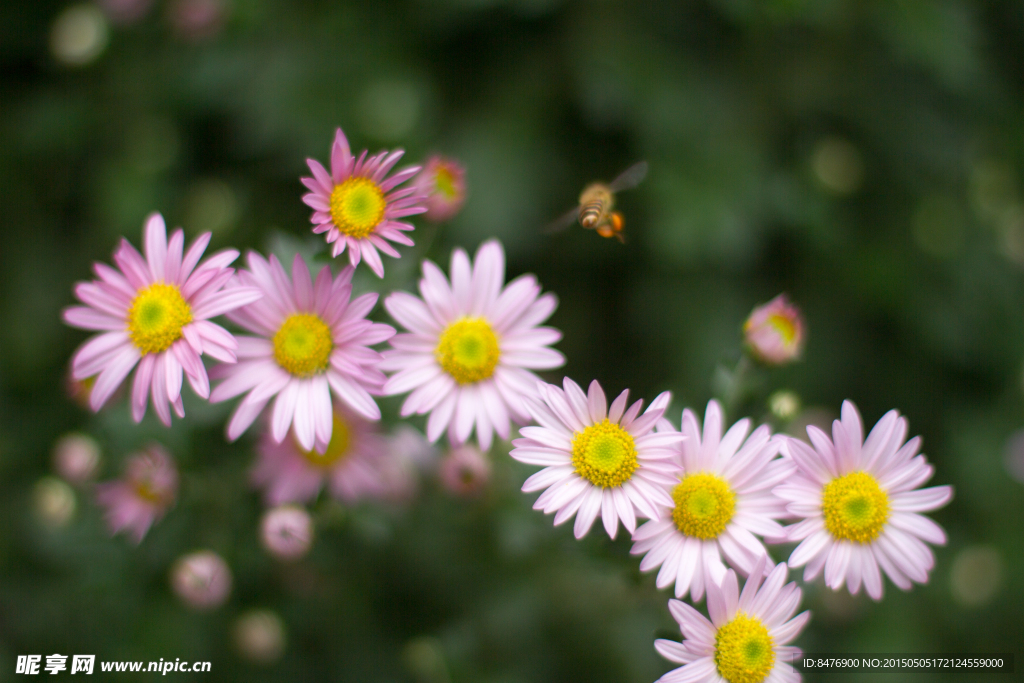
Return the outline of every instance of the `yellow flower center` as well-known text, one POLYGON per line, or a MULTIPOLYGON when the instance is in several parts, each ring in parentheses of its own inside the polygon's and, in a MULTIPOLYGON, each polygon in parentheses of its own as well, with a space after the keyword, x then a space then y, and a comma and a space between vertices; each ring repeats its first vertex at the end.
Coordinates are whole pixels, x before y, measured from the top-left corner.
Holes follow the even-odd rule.
POLYGON ((602 422, 590 425, 582 432, 576 432, 572 442, 572 460, 576 473, 595 485, 604 488, 618 487, 630 479, 639 465, 634 441, 631 435, 619 425, 611 422, 606 418, 602 422))
POLYGON ((333 188, 330 198, 330 211, 334 224, 346 235, 357 238, 364 238, 371 234, 383 218, 387 206, 384 194, 376 183, 369 178, 359 177, 351 177, 333 188))
POLYGON ((848 540, 860 543, 870 543, 877 539, 889 517, 890 507, 887 495, 873 476, 863 471, 858 471, 832 480, 823 488, 822 507, 825 525, 833 537, 839 540, 848 540))
POLYGON ((739 611, 732 620, 717 630, 716 634, 714 659, 720 676, 730 683, 762 683, 772 670, 775 662, 774 643, 767 629, 761 621, 739 611))
POLYGON ((722 533, 731 520, 735 510, 735 494, 724 479, 716 474, 701 472, 686 476, 673 488, 672 495, 675 505, 672 514, 673 520, 678 530, 683 534, 704 540, 716 538, 722 533))
POLYGON ((141 499, 153 505, 162 505, 166 503, 168 498, 168 492, 157 485, 148 478, 143 478, 136 482, 134 489, 137 496, 141 499))
POLYGON ((491 378, 500 357, 498 339, 488 322, 482 318, 463 318, 449 325, 440 336, 440 340, 435 352, 436 357, 442 368, 460 384, 468 384, 491 378))
POLYGON ((455 186, 455 178, 453 174, 447 166, 442 165, 437 168, 435 175, 435 187, 438 193, 442 194, 445 199, 453 199, 457 197, 458 192, 455 186))
POLYGON ((182 327, 192 322, 191 308, 185 300, 177 286, 158 282, 138 291, 128 311, 128 332, 133 343, 143 355, 165 351, 182 336, 182 327))
POLYGON ((332 436, 325 452, 321 454, 314 450, 307 451, 299 447, 306 460, 312 465, 316 467, 327 469, 349 456, 352 439, 351 431, 347 423, 335 413, 333 419, 332 436))
POLYGON ((294 376, 307 377, 322 373, 328 366, 330 354, 333 349, 333 341, 330 329, 316 314, 297 313, 289 315, 273 337, 274 358, 279 365, 294 376))
POLYGON ((779 314, 771 314, 768 319, 769 324, 780 336, 785 344, 789 345, 795 341, 797 334, 797 329, 793 319, 785 315, 779 314))

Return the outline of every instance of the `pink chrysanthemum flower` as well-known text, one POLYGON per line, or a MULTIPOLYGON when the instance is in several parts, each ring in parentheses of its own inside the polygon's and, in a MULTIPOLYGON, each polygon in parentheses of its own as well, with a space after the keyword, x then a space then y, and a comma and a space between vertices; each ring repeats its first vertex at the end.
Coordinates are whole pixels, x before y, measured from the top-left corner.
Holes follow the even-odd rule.
POLYGON ((164 220, 157 212, 148 218, 144 230, 145 259, 124 239, 113 257, 121 272, 100 263, 93 264, 99 280, 75 285, 75 294, 86 306, 68 307, 63 314, 65 322, 77 328, 105 331, 82 345, 72 359, 72 376, 75 381, 97 376, 90 392, 90 406, 97 412, 137 364, 131 397, 132 417, 138 423, 143 417, 151 394, 155 411, 165 426, 171 423, 168 401, 180 418, 185 412, 180 395, 183 370, 195 392, 205 399, 210 395, 209 379, 200 357, 206 353, 223 362, 234 363, 237 344, 233 336, 209 319, 255 301, 262 295, 256 288, 244 287, 222 290, 235 271, 227 266, 239 256, 237 250, 222 250, 197 266, 212 234, 200 235, 183 256, 183 230, 175 230, 168 244, 164 220))
POLYGON ((808 582, 824 569, 826 585, 837 591, 846 583, 852 595, 858 592, 863 581, 867 593, 876 601, 882 597, 883 587, 879 566, 900 589, 909 590, 913 582, 926 583, 935 558, 924 541, 939 545, 946 543, 945 533, 934 521, 917 513, 938 509, 950 501, 954 492, 950 486, 917 489, 933 475, 933 468, 918 451, 922 442, 918 436, 904 443, 909 425, 894 409, 884 415, 864 441, 861 418, 853 402, 843 401, 841 419, 833 422, 833 440, 814 426, 806 428, 813 448, 794 438, 787 439, 783 447, 799 469, 795 475, 773 491, 788 502, 788 512, 804 520, 787 528, 789 541, 802 541, 789 558, 790 567, 806 566, 804 577, 808 582))
POLYGON ((751 355, 763 363, 771 365, 781 365, 798 359, 802 352, 805 340, 803 319, 799 309, 790 302, 785 294, 780 294, 769 302, 755 308, 745 322, 743 328, 746 345, 751 355))
POLYGON ((575 515, 574 533, 577 539, 585 536, 599 514, 610 538, 615 537, 620 519, 630 534, 635 531, 637 514, 652 519, 658 519, 662 510, 673 505, 667 490, 678 478, 680 467, 675 461, 676 449, 685 436, 677 432, 652 432, 672 397, 665 391, 653 401, 644 414, 639 416, 643 401, 637 401, 627 409, 628 390, 621 392, 609 409, 603 389, 595 379, 586 395, 572 379, 564 378, 563 389, 538 381, 536 397, 527 397, 526 402, 532 418, 540 425, 520 428, 523 438, 514 440, 511 456, 521 462, 546 467, 526 480, 522 488, 525 493, 546 489, 532 506, 548 514, 557 511, 553 524, 558 525, 575 515))
POLYGON ((379 298, 375 292, 351 299, 353 267, 347 267, 334 279, 328 266, 322 267, 314 284, 304 260, 296 254, 290 279, 274 255, 268 261, 252 251, 246 256, 249 269, 238 272, 238 281, 264 293, 264 299, 231 313, 228 318, 259 337, 242 336, 238 338, 240 363, 216 369, 226 379, 212 390, 211 401, 219 402, 247 392, 226 428, 229 440, 236 440, 251 424, 275 394, 270 430, 275 442, 282 442, 293 424, 301 448, 324 452, 332 438, 331 389, 341 402, 367 419, 380 419, 380 411, 370 393, 378 391, 386 378, 377 367, 382 355, 368 347, 390 339, 395 333, 394 328, 365 319, 379 298))
POLYGON ((153 444, 143 452, 127 459, 123 479, 97 484, 96 497, 98 503, 106 508, 106 520, 112 534, 125 530, 139 544, 152 524, 161 518, 166 511, 175 501, 178 485, 178 474, 173 460, 162 447, 153 444))
POLYGON ((782 441, 772 437, 768 426, 762 425, 747 437, 752 422, 748 419, 739 420, 723 435, 722 411, 716 400, 707 405, 702 438, 699 420, 689 409, 683 411, 681 431, 685 438, 678 447, 684 472, 669 488, 673 504, 660 511, 661 519, 645 523, 634 533, 632 554, 646 554, 640 566, 642 572, 661 566, 656 582, 658 589, 675 583, 675 596, 682 598, 688 591, 694 601, 701 599, 708 585, 720 583, 726 571, 722 556, 745 576, 768 551, 755 535, 780 540, 785 537, 785 530, 776 520, 786 516, 785 503, 772 493, 772 488, 786 479, 795 469, 791 462, 777 457, 782 441))
POLYGON ((761 557, 740 593, 736 573, 730 569, 726 573, 721 584, 709 584, 707 603, 710 621, 691 606, 678 600, 669 600, 669 610, 679 624, 684 639, 681 643, 664 639, 655 640, 655 649, 668 660, 685 665, 663 675, 656 683, 796 683, 802 678, 789 664, 802 655, 801 649, 786 644, 795 639, 810 618, 809 610, 793 617, 800 603, 801 591, 793 582, 785 584, 789 567, 784 563, 775 566, 761 585, 766 559, 761 557))
POLYGON ((386 240, 410 246, 414 242, 402 232, 413 230, 413 226, 398 219, 425 212, 426 208, 414 187, 395 189, 420 171, 418 166, 408 167, 387 178, 387 174, 405 152, 400 149, 390 153, 384 151, 368 158, 366 150, 357 158, 352 155, 346 136, 339 127, 332 149, 330 175, 317 160, 308 159, 307 163, 314 176, 300 179, 310 192, 303 196, 303 202, 315 210, 311 218, 316 234, 326 233, 326 242, 332 245, 332 256, 336 257, 348 248, 350 263, 355 267, 363 258, 378 277, 382 277, 384 270, 378 250, 396 258, 400 255, 386 240))
POLYGON ((456 160, 436 155, 429 158, 413 182, 418 194, 423 195, 427 210, 423 218, 433 222, 442 222, 450 219, 459 213, 466 199, 465 170, 456 160))
POLYGON ((505 440, 510 434, 510 418, 524 424, 529 418, 521 398, 533 392, 538 378, 531 370, 550 369, 565 364, 562 354, 548 347, 562 337, 557 329, 537 326, 551 315, 558 303, 553 294, 540 295, 540 287, 533 275, 523 275, 504 287, 505 259, 501 244, 493 239, 479 246, 473 266, 464 250, 454 249, 451 259, 451 285, 438 266, 429 261, 423 261, 423 278, 418 284, 423 300, 402 291, 389 295, 383 304, 393 318, 411 332, 395 336, 380 369, 394 371, 383 388, 386 395, 411 393, 401 408, 401 415, 432 413, 427 423, 427 439, 435 442, 446 429, 453 445, 465 444, 475 424, 477 439, 484 452, 490 448, 494 431, 505 440))
POLYGON ((337 406, 333 413, 332 437, 324 452, 303 448, 295 437, 278 443, 271 434, 265 434, 257 449, 259 458, 252 472, 252 483, 263 490, 267 504, 273 506, 289 503, 305 503, 314 499, 326 482, 332 496, 347 503, 353 503, 367 497, 380 497, 385 491, 385 481, 379 470, 378 461, 383 457, 387 443, 376 432, 376 423, 364 419, 337 406))

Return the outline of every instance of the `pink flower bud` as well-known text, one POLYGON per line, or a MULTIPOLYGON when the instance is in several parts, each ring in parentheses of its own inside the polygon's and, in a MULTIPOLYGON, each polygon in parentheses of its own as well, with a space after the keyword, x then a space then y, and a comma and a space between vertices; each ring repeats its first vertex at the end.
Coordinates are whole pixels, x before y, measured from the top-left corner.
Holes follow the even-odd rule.
POLYGON ((310 550, 314 536, 312 519, 304 508, 291 505, 285 505, 264 512, 261 522, 261 540, 264 547, 269 553, 281 559, 288 560, 299 559, 310 550))
POLYGON ((456 160, 435 155, 430 157, 414 181, 417 193, 425 196, 427 209, 424 217, 432 222, 443 222, 457 215, 466 199, 465 170, 456 160))
POLYGON ((788 363, 800 357, 804 342, 804 329, 803 320, 798 309, 789 302, 785 294, 781 294, 769 302, 754 309, 744 325, 744 336, 749 351, 753 357, 766 364, 777 365, 788 363))
POLYGON ((57 441, 54 447, 53 456, 53 466, 58 475, 67 481, 74 484, 82 484, 92 479, 98 468, 100 461, 100 448, 98 443, 88 435, 73 433, 66 435, 57 441))
POLYGON ((172 567, 170 581, 174 592, 190 607, 201 610, 214 608, 223 604, 229 596, 232 584, 232 575, 225 561, 217 554, 208 550, 202 550, 179 558, 172 567))
POLYGON ((439 479, 447 491, 461 496, 471 496, 480 493, 489 481, 491 466, 489 460, 475 446, 465 445, 451 451, 441 462, 439 468, 439 479))

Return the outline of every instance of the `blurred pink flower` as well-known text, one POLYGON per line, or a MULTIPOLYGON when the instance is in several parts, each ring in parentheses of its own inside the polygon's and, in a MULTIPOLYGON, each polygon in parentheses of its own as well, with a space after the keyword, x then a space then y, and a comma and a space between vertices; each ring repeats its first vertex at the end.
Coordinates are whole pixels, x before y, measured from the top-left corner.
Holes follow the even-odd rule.
POLYGON ((380 412, 370 392, 378 393, 386 377, 378 367, 382 355, 368 347, 389 339, 396 333, 392 327, 365 319, 379 298, 375 292, 351 299, 353 267, 347 267, 334 279, 329 266, 322 267, 314 283, 303 258, 296 254, 290 279, 274 255, 268 260, 251 251, 246 258, 250 269, 239 271, 238 282, 264 294, 261 300, 232 312, 228 317, 247 330, 261 336, 242 336, 238 338, 240 363, 216 368, 215 373, 225 380, 213 390, 210 401, 219 402, 247 392, 226 427, 229 440, 238 439, 276 394, 270 422, 273 439, 280 444, 292 426, 302 449, 324 451, 332 438, 331 392, 350 409, 368 419, 380 419, 380 412))
POLYGON ((294 560, 306 555, 313 544, 313 520, 304 508, 293 505, 284 505, 265 511, 260 526, 262 544, 269 553, 281 559, 294 560))
POLYGON ((353 503, 365 497, 379 497, 386 489, 377 464, 386 447, 384 440, 375 432, 376 424, 336 405, 333 414, 333 427, 331 439, 323 453, 303 448, 294 437, 277 443, 270 430, 266 431, 257 448, 259 456, 251 477, 254 485, 263 489, 266 503, 273 506, 289 503, 304 503, 315 499, 325 482, 332 496, 347 503, 353 503))
POLYGON ((119 480, 96 484, 96 501, 107 510, 105 517, 112 534, 126 530, 136 543, 140 542, 154 522, 160 519, 176 499, 178 484, 178 474, 172 458, 161 446, 154 444, 147 447, 144 451, 129 458, 126 463, 124 476, 119 480))
POLYGON ((408 167, 387 178, 387 174, 405 152, 400 149, 390 153, 384 151, 368 158, 366 149, 356 158, 351 152, 348 141, 342 130, 338 127, 332 149, 329 174, 317 160, 306 160, 314 177, 302 177, 301 182, 311 191, 303 196, 303 202, 315 210, 311 218, 316 234, 326 233, 326 242, 333 245, 331 252, 335 258, 348 248, 350 263, 355 267, 363 259, 378 277, 383 277, 384 267, 377 249, 396 258, 400 256, 387 240, 410 246, 414 242, 402 232, 414 230, 413 225, 397 220, 427 211, 414 187, 396 188, 419 172, 419 166, 408 167))
POLYGON ((87 306, 72 306, 63 311, 64 322, 78 328, 104 331, 79 347, 72 360, 72 379, 78 381, 97 376, 90 392, 90 406, 97 412, 136 366, 131 399, 132 417, 137 423, 143 419, 150 393, 155 411, 162 422, 169 427, 171 418, 168 401, 180 418, 185 415, 180 393, 184 373, 195 392, 204 399, 210 396, 209 380, 200 356, 207 354, 226 363, 235 363, 237 343, 228 331, 208 320, 262 297, 258 288, 242 286, 221 290, 235 272, 227 266, 239 256, 237 250, 223 250, 197 265, 210 239, 210 232, 199 236, 183 256, 183 230, 175 230, 168 243, 163 217, 156 212, 148 218, 144 229, 145 259, 124 239, 113 257, 121 272, 98 262, 93 266, 99 280, 75 285, 75 295, 87 306))
POLYGON ((802 352, 804 343, 804 323, 799 310, 787 298, 785 294, 780 294, 769 302, 755 308, 744 324, 744 336, 749 351, 755 358, 767 364, 775 365, 784 364, 799 358, 802 352))
POLYGON ((55 444, 53 455, 53 466, 58 475, 67 481, 76 484, 82 484, 92 479, 100 465, 100 448, 96 440, 85 434, 72 433, 64 436, 55 444))
POLYGON ((210 39, 216 37, 220 32, 226 22, 229 10, 226 0, 171 0, 167 10, 168 19, 174 31, 182 38, 195 41, 210 39))
POLYGON ((460 496, 469 496, 479 494, 487 485, 490 479, 491 464, 486 455, 473 445, 464 445, 450 451, 440 462, 438 472, 439 480, 447 491, 460 496))
POLYGON ((202 550, 183 556, 176 561, 171 570, 170 580, 174 592, 191 607, 202 610, 218 607, 226 601, 230 593, 232 585, 231 571, 225 561, 217 554, 208 550, 202 550))
POLYGON ((427 209, 424 219, 434 222, 442 222, 450 219, 459 213, 466 199, 465 169, 456 160, 436 155, 429 158, 423 168, 413 182, 417 194, 424 196, 427 209))

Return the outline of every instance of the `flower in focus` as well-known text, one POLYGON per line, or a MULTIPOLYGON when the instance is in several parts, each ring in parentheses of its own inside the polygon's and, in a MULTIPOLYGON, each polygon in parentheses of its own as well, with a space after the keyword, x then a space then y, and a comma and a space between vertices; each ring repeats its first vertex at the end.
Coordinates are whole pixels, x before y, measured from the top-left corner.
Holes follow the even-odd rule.
POLYGON ((304 260, 296 254, 290 279, 274 255, 268 261, 252 251, 247 255, 248 270, 239 271, 238 281, 263 293, 262 300, 233 312, 228 318, 259 337, 239 336, 239 364, 217 368, 218 375, 226 378, 212 392, 211 401, 218 402, 246 393, 227 426, 227 438, 235 441, 252 423, 275 394, 270 428, 274 441, 281 443, 292 426, 302 449, 324 452, 333 436, 331 390, 344 405, 367 419, 380 419, 380 412, 370 392, 379 390, 385 378, 377 366, 382 356, 368 347, 393 337, 394 328, 365 319, 379 298, 375 292, 351 299, 353 268, 347 267, 334 279, 328 266, 322 268, 314 283, 304 260))
POLYGON ((263 489, 266 502, 273 506, 289 503, 304 503, 314 499, 326 482, 332 496, 347 503, 352 503, 366 497, 378 497, 385 489, 377 464, 387 446, 375 430, 376 424, 338 406, 333 410, 331 439, 323 452, 304 448, 296 437, 278 442, 271 432, 264 435, 257 448, 259 458, 252 472, 252 483, 263 489))
POLYGON ((302 557, 310 550, 313 540, 313 522, 308 512, 302 507, 291 505, 284 505, 269 510, 264 513, 260 524, 262 545, 274 556, 286 560, 294 560, 302 557))
POLYGON ((400 149, 390 153, 384 151, 368 158, 366 149, 357 159, 351 152, 346 136, 339 127, 332 148, 329 174, 318 161, 311 159, 306 161, 314 177, 304 177, 300 180, 311 191, 303 196, 303 202, 315 210, 311 218, 316 234, 326 233, 326 242, 332 245, 331 256, 336 257, 348 249, 350 262, 354 267, 363 259, 378 277, 383 277, 384 267, 377 249, 396 258, 400 255, 387 240, 409 246, 414 242, 402 232, 414 230, 413 225, 397 220, 427 211, 414 187, 396 188, 419 172, 419 166, 408 167, 387 178, 387 174, 405 153, 400 149))
POLYGON ((72 359, 72 380, 79 381, 97 375, 90 394, 90 407, 97 412, 136 365, 131 398, 132 417, 137 423, 144 417, 149 395, 159 419, 169 427, 171 420, 169 402, 180 418, 185 414, 180 392, 184 373, 196 394, 206 399, 210 393, 209 379, 200 357, 205 353, 225 363, 235 363, 237 344, 232 335, 208 319, 253 302, 261 296, 259 289, 243 286, 222 290, 235 271, 227 266, 239 256, 236 250, 221 251, 198 264, 211 236, 209 232, 199 236, 183 256, 183 230, 175 230, 168 243, 163 217, 156 212, 148 218, 144 230, 145 260, 126 239, 113 256, 121 272, 98 262, 93 266, 99 280, 75 285, 75 294, 85 305, 66 308, 62 316, 67 324, 78 328, 104 331, 81 346, 72 359))
POLYGON ((139 544, 152 524, 161 518, 175 500, 178 487, 178 473, 173 460, 161 446, 154 444, 127 460, 123 477, 118 480, 97 484, 96 489, 96 501, 106 509, 106 521, 113 535, 124 530, 139 544))
POLYGON ((224 603, 228 598, 232 585, 232 575, 226 562, 217 554, 208 550, 201 550, 179 558, 172 567, 170 579, 174 592, 191 607, 202 610, 214 608, 224 603))
POLYGON ((627 409, 628 390, 622 392, 609 407, 603 390, 596 380, 591 383, 587 394, 572 380, 565 378, 563 388, 538 382, 539 400, 528 396, 526 403, 532 417, 540 425, 520 428, 523 438, 513 441, 512 457, 521 462, 546 468, 528 478, 521 489, 526 493, 546 489, 534 503, 534 509, 543 509, 546 514, 557 511, 553 524, 558 525, 576 515, 574 530, 577 539, 585 536, 599 514, 610 538, 615 537, 620 519, 630 533, 636 531, 636 513, 651 519, 659 519, 661 510, 672 507, 672 500, 667 491, 678 479, 680 467, 675 461, 678 444, 685 438, 678 432, 653 432, 672 396, 665 391, 654 400, 643 415, 639 415, 643 401, 637 401, 627 409))
POLYGON ((82 484, 92 479, 99 467, 100 461, 100 447, 96 440, 86 434, 73 433, 62 436, 55 445, 53 452, 53 466, 58 475, 67 481, 74 484, 82 484))
POLYGON ((769 302, 755 308, 744 324, 743 330, 747 348, 754 357, 764 363, 774 365, 784 364, 799 358, 802 352, 804 341, 804 328, 802 316, 799 311, 787 298, 785 294, 780 294, 769 302))
POLYGON ((429 158, 423 168, 413 181, 417 194, 424 196, 427 209, 424 219, 434 222, 441 222, 451 219, 461 210, 466 198, 465 169, 455 160, 436 155, 429 158))
POLYGON ((464 445, 450 451, 439 463, 438 476, 444 488, 451 493, 462 496, 468 496, 480 493, 490 480, 491 465, 485 454, 472 445, 464 445))
POLYGON ((482 451, 490 450, 494 431, 505 440, 510 434, 510 418, 524 424, 529 418, 521 398, 533 392, 538 378, 531 370, 557 368, 565 363, 562 354, 548 347, 562 337, 557 329, 537 326, 551 315, 558 303, 553 294, 542 294, 534 275, 523 275, 504 287, 505 255, 499 242, 491 239, 480 246, 472 265, 464 249, 454 249, 451 259, 451 285, 438 266, 429 261, 423 261, 423 279, 418 283, 422 299, 404 292, 393 293, 384 301, 386 310, 410 332, 395 336, 380 368, 394 372, 384 386, 384 394, 393 395, 411 392, 401 407, 401 416, 431 413, 427 423, 427 438, 433 443, 447 429, 450 441, 456 446, 466 442, 475 426, 477 439, 482 451))
POLYGON ((824 569, 826 585, 837 591, 846 583, 852 595, 857 593, 863 581, 867 593, 875 600, 882 598, 883 588, 879 567, 900 588, 907 591, 913 582, 926 583, 935 558, 925 541, 942 546, 946 541, 946 534, 934 521, 917 513, 938 509, 950 501, 954 492, 949 485, 918 489, 933 475, 934 469, 918 451, 922 442, 918 436, 904 443, 908 428, 907 421, 894 410, 885 413, 864 441, 861 417, 852 402, 844 401, 840 419, 833 422, 833 440, 816 427, 808 426, 807 433, 813 448, 794 438, 787 439, 782 448, 799 468, 793 477, 774 489, 774 493, 788 502, 788 513, 803 520, 787 528, 789 541, 801 541, 789 558, 790 567, 806 566, 804 579, 810 581, 824 569))
POLYGON ((656 583, 659 589, 675 583, 675 596, 681 598, 689 591, 693 600, 700 600, 709 584, 719 584, 727 571, 721 556, 746 576, 768 552, 755 535, 780 540, 785 537, 785 530, 776 520, 786 516, 785 503, 772 493, 772 488, 785 480, 795 469, 791 462, 777 457, 781 444, 780 440, 771 436, 769 427, 763 424, 747 437, 751 424, 749 418, 738 421, 723 436, 722 411, 716 400, 707 405, 702 436, 698 418, 688 409, 683 412, 681 429, 684 439, 678 447, 684 472, 669 489, 673 504, 660 512, 661 519, 648 522, 634 532, 632 554, 646 554, 640 566, 642 572, 661 566, 656 583))
POLYGON ((810 618, 809 610, 793 617, 800 603, 801 591, 793 582, 784 585, 789 570, 785 563, 774 566, 761 586, 763 570, 767 565, 767 557, 761 557, 740 593, 736 573, 729 569, 720 584, 708 584, 707 603, 710 621, 691 606, 678 600, 669 600, 669 610, 679 624, 683 637, 682 643, 658 638, 654 648, 667 660, 684 665, 665 674, 655 683, 762 683, 795 683, 802 679, 789 663, 801 656, 801 649, 786 644, 794 640, 810 618))

